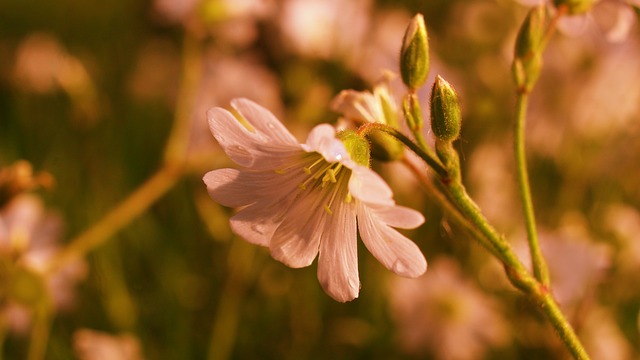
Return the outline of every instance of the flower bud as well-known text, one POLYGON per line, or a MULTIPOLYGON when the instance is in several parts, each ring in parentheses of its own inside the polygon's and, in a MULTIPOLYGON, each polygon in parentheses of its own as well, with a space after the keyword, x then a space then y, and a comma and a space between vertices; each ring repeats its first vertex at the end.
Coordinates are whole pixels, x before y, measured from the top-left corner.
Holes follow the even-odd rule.
POLYGON ((568 14, 572 15, 576 15, 585 13, 591 10, 596 0, 553 0, 555 8, 566 7, 568 14))
POLYGON ((519 31, 516 41, 515 49, 514 53, 516 58, 525 58, 533 53, 539 52, 542 41, 545 33, 546 17, 546 7, 542 5, 531 9, 524 21, 519 31))
POLYGON ((514 52, 514 60, 512 68, 514 79, 520 91, 530 92, 537 81, 542 67, 541 47, 546 29, 546 11, 545 7, 541 5, 532 9, 525 19, 519 31, 516 41, 514 52))
POLYGON ((353 130, 345 130, 337 134, 337 138, 343 143, 352 160, 358 164, 364 166, 369 167, 370 163, 370 145, 368 141, 363 137, 359 135, 353 130))
POLYGON ((431 125, 435 136, 441 141, 450 142, 454 140, 459 136, 461 124, 461 114, 456 93, 449 83, 445 81, 442 77, 438 76, 437 77, 432 88, 431 97, 431 125))
POLYGON ((415 90, 424 84, 427 78, 429 69, 429 57, 428 38, 423 16, 418 13, 411 21, 405 33, 401 50, 400 59, 400 68, 402 79, 406 86, 411 90, 415 90))

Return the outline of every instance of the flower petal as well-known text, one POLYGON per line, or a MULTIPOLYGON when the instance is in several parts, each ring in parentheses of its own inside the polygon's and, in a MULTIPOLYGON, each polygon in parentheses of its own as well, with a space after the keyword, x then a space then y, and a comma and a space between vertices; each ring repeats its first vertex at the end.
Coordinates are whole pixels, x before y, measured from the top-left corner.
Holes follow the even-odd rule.
POLYGON ((295 138, 286 128, 270 111, 250 100, 243 98, 232 99, 231 103, 232 107, 237 110, 240 115, 245 119, 259 132, 265 135, 271 140, 282 144, 299 146, 295 138))
POLYGON ((356 217, 352 205, 341 203, 335 207, 332 215, 328 216, 326 228, 322 238, 318 263, 318 279, 326 293, 336 300, 342 302, 350 301, 358 297, 360 285, 358 270, 356 217))
POLYGON ((224 206, 231 207, 238 207, 247 205, 256 201, 254 194, 248 191, 246 185, 238 181, 240 174, 240 170, 226 168, 210 171, 204 175, 203 180, 206 185, 210 197, 224 206))
POLYGON ((255 146, 259 140, 257 134, 249 132, 231 113, 224 109, 220 108, 213 108, 207 111, 207 116, 210 130, 224 151, 233 161, 242 166, 249 167, 254 163, 255 157, 255 146))
POLYGON ((404 229, 412 229, 417 227, 424 223, 425 220, 423 215, 419 212, 410 208, 399 206, 381 206, 383 207, 370 206, 370 208, 378 218, 389 226, 404 229))
POLYGON ((349 183, 349 190, 354 197, 368 204, 375 204, 391 206, 395 204, 392 198, 392 190, 380 176, 372 170, 366 167, 354 164, 352 168, 353 173, 349 183))
POLYGON ((230 224, 234 233, 251 243, 262 246, 269 246, 274 233, 281 223, 287 209, 276 203, 257 202, 241 210, 230 219, 230 224))
POLYGON ((280 261, 286 265, 295 268, 309 266, 313 261, 317 255, 321 236, 325 226, 325 218, 327 214, 319 203, 320 196, 308 196, 317 194, 311 192, 291 200, 291 206, 287 208, 286 216, 273 235, 270 244, 270 248, 272 257, 280 261))
POLYGON ((358 209, 358 224, 362 240, 369 251, 388 269, 399 275, 407 277, 417 277, 423 274, 426 270, 427 265, 426 260, 417 245, 401 234, 380 221, 372 211, 364 204, 359 204, 358 209))
POLYGON ((277 174, 272 171, 263 171, 255 172, 243 171, 228 168, 209 171, 203 178, 210 196, 216 201, 225 206, 232 207, 239 207, 248 205, 266 198, 271 199, 272 202, 276 202, 283 198, 295 190, 300 182, 298 174, 277 174))
POLYGON ((337 162, 344 159, 349 159, 348 153, 342 142, 335 137, 335 128, 327 124, 320 124, 313 128, 309 135, 305 144, 301 144, 303 149, 308 152, 318 152, 329 162, 337 162))

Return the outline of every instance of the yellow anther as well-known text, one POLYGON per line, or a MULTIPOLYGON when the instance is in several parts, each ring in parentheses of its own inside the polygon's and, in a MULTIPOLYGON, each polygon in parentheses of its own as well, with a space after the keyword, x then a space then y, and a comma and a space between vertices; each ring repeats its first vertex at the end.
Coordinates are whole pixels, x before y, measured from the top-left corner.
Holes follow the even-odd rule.
POLYGON ((325 204, 324 206, 324 210, 330 215, 334 214, 332 213, 334 212, 330 209, 329 205, 325 204))
POLYGON ((351 194, 349 193, 351 192, 347 193, 346 197, 345 198, 345 202, 347 203, 351 203, 352 199, 353 199, 351 194))
POLYGON ((286 174, 287 171, 283 169, 278 169, 274 170, 275 173, 280 175, 285 174, 286 174))

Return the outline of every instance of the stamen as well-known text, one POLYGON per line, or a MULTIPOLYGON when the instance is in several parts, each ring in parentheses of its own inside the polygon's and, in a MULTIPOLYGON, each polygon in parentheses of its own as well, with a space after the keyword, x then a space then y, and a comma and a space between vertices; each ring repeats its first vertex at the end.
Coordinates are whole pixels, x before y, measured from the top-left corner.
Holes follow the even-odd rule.
POLYGON ((349 193, 351 192, 348 192, 345 198, 345 202, 347 203, 351 203, 352 199, 353 199, 351 194, 349 193))
POLYGON ((326 204, 324 205, 324 209, 329 215, 333 215, 333 211, 330 208, 328 204, 326 204))
POLYGON ((316 165, 323 161, 324 161, 324 159, 323 157, 319 157, 315 162, 310 165, 303 168, 303 170, 306 174, 311 175, 311 169, 316 165))

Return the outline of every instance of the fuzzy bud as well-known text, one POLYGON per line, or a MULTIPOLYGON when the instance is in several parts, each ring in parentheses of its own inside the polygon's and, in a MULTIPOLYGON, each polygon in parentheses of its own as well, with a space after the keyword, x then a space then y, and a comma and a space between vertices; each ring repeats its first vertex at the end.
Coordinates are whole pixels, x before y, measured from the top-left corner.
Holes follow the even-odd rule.
POLYGON ((429 58, 428 35, 422 14, 417 14, 411 21, 404 35, 400 58, 400 70, 403 82, 411 90, 415 90, 424 84, 427 78, 429 70, 429 58))
POLYGON ((452 86, 438 75, 432 88, 431 97, 431 124, 434 134, 438 140, 449 142, 453 141, 458 138, 461 126, 461 113, 456 93, 452 86))

